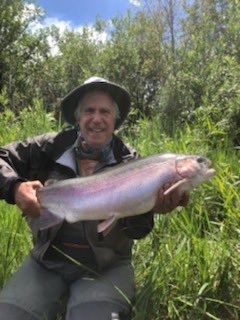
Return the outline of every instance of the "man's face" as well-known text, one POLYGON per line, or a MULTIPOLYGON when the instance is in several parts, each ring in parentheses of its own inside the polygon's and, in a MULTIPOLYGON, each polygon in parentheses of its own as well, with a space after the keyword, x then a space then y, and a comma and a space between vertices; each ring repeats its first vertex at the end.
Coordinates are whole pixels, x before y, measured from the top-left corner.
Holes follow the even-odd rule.
POLYGON ((114 129, 115 125, 116 111, 112 98, 107 94, 103 92, 99 91, 94 91, 86 94, 83 98, 81 102, 80 116, 78 120, 78 123, 80 127, 81 134, 85 140, 88 145, 95 148, 100 148, 110 140, 112 136, 114 129))

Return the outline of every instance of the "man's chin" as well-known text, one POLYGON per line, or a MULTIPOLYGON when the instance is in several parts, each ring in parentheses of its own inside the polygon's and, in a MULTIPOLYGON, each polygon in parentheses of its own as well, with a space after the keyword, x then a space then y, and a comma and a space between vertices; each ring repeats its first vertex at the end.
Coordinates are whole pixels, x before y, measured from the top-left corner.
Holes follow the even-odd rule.
POLYGON ((106 142, 101 139, 95 139, 93 140, 89 140, 88 145, 93 148, 97 149, 101 149, 105 144, 106 142))

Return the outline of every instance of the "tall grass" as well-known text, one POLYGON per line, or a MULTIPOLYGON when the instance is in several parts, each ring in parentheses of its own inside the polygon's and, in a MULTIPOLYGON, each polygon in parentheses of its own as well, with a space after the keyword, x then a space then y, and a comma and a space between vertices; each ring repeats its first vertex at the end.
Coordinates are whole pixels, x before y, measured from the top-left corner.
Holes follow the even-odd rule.
MULTIPOLYGON (((226 142, 220 142, 217 149, 212 147, 212 143, 199 131, 189 127, 184 130, 179 130, 173 138, 165 137, 162 132, 157 118, 151 122, 144 120, 140 121, 132 134, 126 137, 129 143, 137 149, 143 156, 155 153, 164 152, 193 153, 201 154, 210 158, 217 173, 215 177, 208 183, 202 186, 192 193, 190 202, 186 208, 166 215, 156 215, 154 231, 147 237, 135 243, 133 253, 136 272, 137 296, 134 320, 191 319, 197 320, 206 319, 236 320, 240 318, 240 198, 240 187, 239 152, 226 142)), ((7 205, 2 201, 0 205, 0 239, 1 243, 0 258, 0 286, 4 283, 16 269, 31 248, 31 236, 25 221, 21 218, 20 213, 14 206, 7 205)), ((56 126, 50 115, 44 113, 41 104, 37 104, 36 108, 32 109, 30 113, 25 110, 16 121, 13 115, 8 110, 0 116, 0 141, 2 145, 13 140, 17 140, 54 129, 56 126)))
MULTIPOLYGON (((1 245, 0 254, 0 287, 2 287, 7 280, 20 264, 28 253, 32 245, 31 236, 29 229, 24 219, 22 218, 21 213, 16 206, 9 205, 3 201, 0 201, 0 241, 1 245)), ((46 132, 56 130, 56 123, 51 113, 46 113, 40 100, 35 100, 35 106, 30 108, 23 109, 17 118, 11 110, 7 109, 0 113, 0 145, 2 146, 13 141, 21 140, 31 136, 37 135, 46 132)))
POLYGON ((179 212, 175 210, 172 214, 155 216, 155 227, 151 235, 141 241, 137 241, 134 250, 134 264, 136 269, 137 289, 137 299, 135 320, 186 319, 240 319, 240 183, 240 162, 239 151, 235 149, 227 142, 219 141, 217 150, 212 148, 212 143, 202 136, 200 132, 189 127, 184 130, 178 130, 172 140, 162 134, 157 118, 152 123, 142 119, 132 137, 127 137, 130 144, 136 147, 142 155, 146 155, 158 152, 196 153, 209 157, 216 171, 216 176, 209 182, 193 192, 188 206, 179 212))

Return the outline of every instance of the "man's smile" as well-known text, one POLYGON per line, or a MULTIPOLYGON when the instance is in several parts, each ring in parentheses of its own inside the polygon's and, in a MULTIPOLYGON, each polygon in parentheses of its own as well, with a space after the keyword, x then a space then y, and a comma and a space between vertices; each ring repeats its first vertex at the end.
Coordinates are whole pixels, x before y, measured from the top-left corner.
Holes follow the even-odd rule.
POLYGON ((91 132, 98 133, 102 133, 104 130, 104 128, 89 128, 87 129, 91 132))

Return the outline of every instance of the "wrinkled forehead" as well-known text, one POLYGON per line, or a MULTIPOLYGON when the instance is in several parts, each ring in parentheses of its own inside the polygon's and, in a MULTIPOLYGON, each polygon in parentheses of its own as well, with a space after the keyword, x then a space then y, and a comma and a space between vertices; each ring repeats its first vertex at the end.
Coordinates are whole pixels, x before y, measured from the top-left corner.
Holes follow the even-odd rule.
POLYGON ((113 98, 108 91, 107 91, 100 89, 93 89, 85 92, 84 94, 80 99, 78 103, 78 105, 84 105, 94 101, 96 102, 101 100, 102 101, 106 102, 108 105, 112 105, 116 104, 116 103, 113 98))

